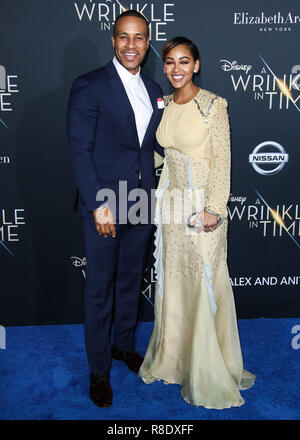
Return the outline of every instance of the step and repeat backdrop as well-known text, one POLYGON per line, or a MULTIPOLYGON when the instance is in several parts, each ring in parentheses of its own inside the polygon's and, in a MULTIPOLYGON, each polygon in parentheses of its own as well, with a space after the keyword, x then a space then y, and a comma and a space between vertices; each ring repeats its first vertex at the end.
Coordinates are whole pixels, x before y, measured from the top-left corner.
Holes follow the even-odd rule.
MULTIPOLYGON (((172 92, 163 72, 163 65, 160 55, 163 46, 168 39, 180 35, 190 38, 197 44, 201 55, 201 73, 197 79, 198 85, 228 99, 232 141, 232 185, 228 208, 229 220, 228 263, 239 318, 276 317, 300 317, 300 202, 299 192, 300 138, 300 9, 298 0, 209 1, 195 0, 154 0, 148 1, 106 0, 25 0, 21 2, 1 0, 0 30, 0 272, 0 325, 16 325, 58 323, 79 323, 83 321, 83 289, 87 262, 85 257, 80 220, 73 210, 76 189, 70 164, 66 132, 66 110, 71 83, 77 76, 107 63, 113 56, 111 37, 115 17, 126 8, 142 11, 150 22, 151 46, 143 68, 144 73, 158 82, 166 94, 172 92)), ((154 274, 150 254, 141 295, 140 320, 153 320, 154 274)))

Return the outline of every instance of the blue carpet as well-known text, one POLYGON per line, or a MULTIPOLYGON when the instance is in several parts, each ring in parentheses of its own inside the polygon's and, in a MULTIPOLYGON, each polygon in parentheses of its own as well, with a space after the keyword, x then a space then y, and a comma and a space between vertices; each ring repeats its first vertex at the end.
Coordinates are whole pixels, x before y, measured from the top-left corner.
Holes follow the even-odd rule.
MULTIPOLYGON (((241 392, 246 402, 242 407, 220 410, 208 410, 201 407, 196 408, 186 403, 181 397, 179 385, 165 385, 160 381, 147 386, 119 361, 113 361, 111 373, 111 382, 114 393, 114 400, 111 408, 99 409, 88 399, 88 367, 85 354, 83 331, 83 325, 66 325, 11 327, 6 328, 6 349, 0 351, 0 420, 7 420, 296 420, 300 419, 299 403, 300 389, 300 350, 293 349, 291 343, 293 337, 292 328, 300 323, 298 318, 278 319, 261 319, 238 320, 245 367, 258 376, 253 388, 241 392)), ((136 334, 136 348, 143 355, 152 330, 153 323, 139 323, 136 334)))

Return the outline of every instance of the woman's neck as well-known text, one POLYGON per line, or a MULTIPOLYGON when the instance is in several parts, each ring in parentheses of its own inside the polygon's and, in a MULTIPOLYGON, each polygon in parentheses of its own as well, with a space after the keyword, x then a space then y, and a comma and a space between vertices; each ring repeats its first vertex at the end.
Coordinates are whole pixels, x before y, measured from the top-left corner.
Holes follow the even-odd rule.
POLYGON ((190 101, 197 95, 199 91, 199 87, 197 86, 193 83, 190 87, 186 88, 184 87, 179 89, 175 89, 173 99, 177 104, 182 104, 186 103, 190 101))

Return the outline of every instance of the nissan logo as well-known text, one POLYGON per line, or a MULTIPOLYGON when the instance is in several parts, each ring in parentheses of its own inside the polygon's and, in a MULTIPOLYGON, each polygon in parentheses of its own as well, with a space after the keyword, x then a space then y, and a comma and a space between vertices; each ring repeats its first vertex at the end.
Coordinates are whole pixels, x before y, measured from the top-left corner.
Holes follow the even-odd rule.
POLYGON ((255 147, 252 154, 249 154, 249 163, 251 163, 255 171, 263 175, 273 175, 279 172, 285 165, 288 162, 289 156, 285 151, 283 147, 279 143, 272 141, 267 141, 261 143, 255 147))

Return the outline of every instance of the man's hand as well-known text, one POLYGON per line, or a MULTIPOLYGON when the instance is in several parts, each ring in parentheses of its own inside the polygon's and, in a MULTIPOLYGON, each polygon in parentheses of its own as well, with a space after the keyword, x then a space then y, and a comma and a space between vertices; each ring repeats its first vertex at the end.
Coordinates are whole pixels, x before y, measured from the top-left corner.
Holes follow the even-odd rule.
POLYGON ((104 236, 105 237, 111 236, 114 238, 116 235, 116 231, 113 213, 112 212, 108 206, 105 207, 97 210, 93 210, 93 214, 96 228, 99 234, 104 236))

